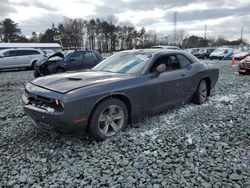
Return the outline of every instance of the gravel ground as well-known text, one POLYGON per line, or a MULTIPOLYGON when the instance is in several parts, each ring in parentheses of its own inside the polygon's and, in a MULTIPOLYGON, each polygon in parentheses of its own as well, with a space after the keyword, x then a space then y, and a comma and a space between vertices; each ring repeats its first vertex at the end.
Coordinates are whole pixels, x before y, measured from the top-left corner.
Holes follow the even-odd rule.
POLYGON ((55 133, 48 134, 34 128, 31 119, 23 113, 21 96, 24 83, 34 78, 32 71, 0 72, 0 89, 1 93, 0 104, 0 187, 137 187, 203 187, 207 188, 212 187, 250 187, 250 76, 241 76, 236 73, 236 67, 232 68, 228 61, 220 62, 210 61, 207 62, 220 68, 220 77, 216 87, 211 93, 209 100, 201 106, 189 104, 176 108, 155 116, 146 118, 137 123, 133 124, 133 127, 106 141, 98 143, 87 137, 72 136, 55 133))

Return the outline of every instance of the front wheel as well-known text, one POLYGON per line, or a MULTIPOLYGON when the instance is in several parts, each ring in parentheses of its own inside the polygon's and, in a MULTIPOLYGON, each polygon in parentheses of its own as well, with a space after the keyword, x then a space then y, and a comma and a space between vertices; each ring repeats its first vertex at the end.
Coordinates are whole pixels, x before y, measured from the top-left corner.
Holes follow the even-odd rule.
POLYGON ((36 69, 34 72, 34 77, 37 78, 41 76, 38 70, 36 69))
POLYGON ((34 61, 31 66, 32 71, 33 70, 36 70, 37 66, 37 61, 34 61))
POLYGON ((95 140, 100 141, 104 140, 111 137, 115 135, 126 127, 128 119, 128 111, 126 105, 121 101, 117 99, 111 98, 113 99, 108 99, 100 103, 94 110, 90 120, 89 129, 90 134, 94 137, 95 140))
POLYGON ((195 93, 192 102, 193 100, 193 103, 200 105, 204 103, 206 100, 209 92, 208 91, 208 87, 207 83, 205 79, 201 80, 195 93))

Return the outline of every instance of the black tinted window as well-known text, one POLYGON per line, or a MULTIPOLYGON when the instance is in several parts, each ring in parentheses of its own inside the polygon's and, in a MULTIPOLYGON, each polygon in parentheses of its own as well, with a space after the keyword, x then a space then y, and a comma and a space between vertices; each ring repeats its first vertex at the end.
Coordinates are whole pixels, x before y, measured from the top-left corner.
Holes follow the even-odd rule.
POLYGON ((16 55, 19 56, 36 55, 40 54, 38 51, 34 50, 18 50, 17 52, 16 50, 16 55))
POLYGON ((150 72, 155 72, 158 65, 159 66, 161 64, 165 64, 166 68, 166 71, 170 71, 180 69, 180 65, 175 55, 166 55, 168 56, 163 56, 158 58, 152 67, 151 66, 150 72))
POLYGON ((30 50, 26 52, 28 56, 29 55, 39 55, 40 53, 38 51, 34 50, 30 50))
POLYGON ((8 51, 3 54, 5 58, 6 57, 11 57, 16 56, 16 52, 18 51, 15 50, 10 50, 12 51, 8 51))
POLYGON ((94 56, 93 52, 83 52, 83 62, 86 63, 91 64, 95 64, 95 54, 94 56))
POLYGON ((191 64, 191 61, 189 59, 182 55, 177 55, 177 57, 180 63, 182 69, 183 68, 184 68, 191 64))
POLYGON ((82 53, 80 52, 76 52, 72 53, 72 54, 69 59, 69 61, 82 61, 83 60, 82 53))
POLYGON ((101 61, 102 61, 103 58, 100 53, 96 51, 95 53, 94 51, 94 53, 96 60, 101 61))

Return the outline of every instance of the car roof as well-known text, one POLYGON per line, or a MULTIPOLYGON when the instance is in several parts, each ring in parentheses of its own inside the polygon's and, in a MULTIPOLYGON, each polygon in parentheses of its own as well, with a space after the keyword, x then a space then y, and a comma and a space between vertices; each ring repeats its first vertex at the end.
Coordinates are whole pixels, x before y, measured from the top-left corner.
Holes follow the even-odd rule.
POLYGON ((138 49, 130 50, 120 51, 123 52, 138 53, 142 53, 154 55, 161 54, 166 54, 179 53, 183 53, 187 54, 182 50, 166 49, 154 48, 156 49, 152 48, 147 48, 149 49, 138 49))
POLYGON ((5 52, 7 51, 14 50, 33 50, 42 51, 40 49, 30 48, 8 48, 10 49, 6 49, 0 50, 5 52))
POLYGON ((188 59, 192 61, 193 62, 199 62, 199 60, 194 56, 186 51, 182 50, 163 49, 153 49, 149 48, 151 49, 139 49, 131 50, 121 51, 121 52, 138 53, 144 54, 148 54, 153 56, 153 58, 157 58, 158 56, 165 55, 175 55, 180 54, 185 56, 189 58, 188 59))
POLYGON ((174 49, 172 48, 177 49, 181 49, 179 47, 175 46, 161 45, 157 45, 159 46, 152 46, 152 48, 160 48, 169 49, 167 48, 172 49, 170 48, 174 49))

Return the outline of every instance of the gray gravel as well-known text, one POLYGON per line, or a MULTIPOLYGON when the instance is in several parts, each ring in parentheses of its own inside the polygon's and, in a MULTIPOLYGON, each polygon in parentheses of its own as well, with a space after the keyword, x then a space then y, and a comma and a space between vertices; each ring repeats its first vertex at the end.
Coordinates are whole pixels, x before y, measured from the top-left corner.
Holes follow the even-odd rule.
POLYGON ((21 96, 24 83, 34 78, 31 71, 0 72, 0 187, 111 187, 115 188, 124 187, 150 187, 154 188, 165 187, 203 187, 207 188, 214 187, 250 187, 250 76, 241 76, 235 73, 236 69, 231 67, 229 61, 207 61, 220 68, 220 77, 216 88, 212 91, 211 96, 205 104, 201 106, 190 104, 184 105, 153 117, 148 117, 135 124, 131 128, 111 139, 98 143, 87 137, 72 136, 55 133, 48 134, 34 128, 30 119, 23 113, 21 96))

